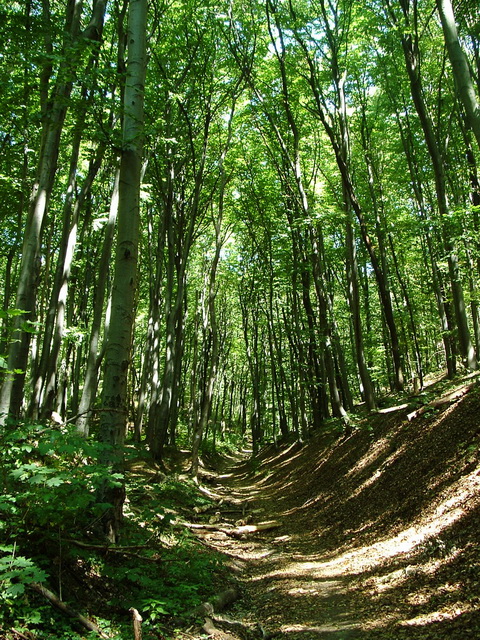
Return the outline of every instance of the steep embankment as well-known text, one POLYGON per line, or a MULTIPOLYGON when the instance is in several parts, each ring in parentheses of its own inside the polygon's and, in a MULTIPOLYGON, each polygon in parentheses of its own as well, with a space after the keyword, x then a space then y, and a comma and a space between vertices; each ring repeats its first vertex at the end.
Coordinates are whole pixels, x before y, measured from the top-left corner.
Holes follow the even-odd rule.
POLYGON ((211 530, 206 532, 209 542, 233 557, 244 560, 243 595, 237 614, 258 622, 269 632, 290 640, 315 638, 356 639, 463 639, 480 637, 480 558, 478 529, 480 501, 480 394, 477 386, 455 403, 431 409, 409 421, 407 408, 386 411, 358 425, 351 436, 340 440, 324 434, 314 435, 309 443, 277 449, 270 447, 250 463, 237 466, 219 479, 218 491, 246 505, 246 511, 254 522, 275 518, 281 527, 248 536, 242 541, 211 530))

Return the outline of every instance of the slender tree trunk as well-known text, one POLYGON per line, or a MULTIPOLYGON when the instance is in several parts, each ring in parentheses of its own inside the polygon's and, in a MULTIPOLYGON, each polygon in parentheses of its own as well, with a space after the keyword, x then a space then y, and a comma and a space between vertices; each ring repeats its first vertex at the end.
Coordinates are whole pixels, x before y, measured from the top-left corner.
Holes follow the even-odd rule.
MULTIPOLYGON (((73 196, 75 189, 77 168, 81 139, 81 132, 79 128, 72 151, 69 185, 64 206, 61 243, 54 281, 46 320, 40 361, 33 377, 33 384, 34 392, 29 412, 30 417, 37 418, 39 414, 45 418, 49 416, 54 408, 55 402, 58 364, 64 333, 68 288, 72 264, 76 246, 77 232, 79 213, 89 193, 102 161, 105 149, 104 147, 97 149, 96 156, 90 165, 89 171, 75 203, 73 203, 73 196)), ((82 119, 86 116, 84 112, 82 119)))
POLYGON ((338 386, 336 373, 332 339, 332 327, 329 318, 329 312, 327 300, 328 294, 326 290, 325 265, 325 257, 324 244, 322 231, 319 227, 315 233, 311 229, 310 238, 312 245, 312 274, 318 301, 319 311, 319 324, 321 332, 321 337, 323 349, 323 360, 330 393, 330 400, 333 416, 342 418, 345 422, 348 420, 347 413, 343 405, 338 386))
MULTIPOLYGON (((447 368, 447 375, 452 379, 455 375, 456 371, 455 348, 454 340, 448 318, 446 298, 443 293, 443 284, 441 275, 438 268, 430 232, 426 231, 425 236, 424 248, 425 266, 431 274, 431 285, 436 299, 447 368)), ((427 204, 424 199, 419 167, 415 157, 411 126, 407 115, 407 126, 405 130, 397 109, 397 122, 411 178, 415 198, 422 219, 427 221, 427 204)))
POLYGON ((462 48, 459 41, 453 8, 452 4, 450 0, 436 0, 437 7, 440 17, 444 34, 446 46, 452 67, 455 82, 460 99, 464 106, 468 122, 474 134, 480 150, 480 105, 476 95, 470 72, 468 61, 462 48))
POLYGON ((215 286, 217 270, 223 241, 220 234, 221 214, 220 210, 220 217, 215 223, 216 241, 215 254, 210 269, 208 284, 205 294, 204 325, 204 358, 205 374, 203 382, 202 396, 200 406, 200 414, 193 433, 191 473, 195 478, 198 472, 199 456, 199 451, 210 414, 214 388, 217 376, 219 353, 219 340, 215 302, 216 293, 215 286))
MULTIPOLYGON (((5 377, 0 394, 0 422, 10 413, 14 418, 19 416, 24 396, 25 374, 27 367, 31 333, 25 329, 25 324, 34 319, 35 313, 41 243, 49 201, 52 192, 58 161, 59 147, 70 96, 82 49, 79 45, 80 26, 83 6, 83 0, 68 0, 66 8, 65 35, 62 54, 63 58, 58 69, 56 86, 52 90, 52 101, 50 105, 48 95, 52 69, 51 61, 45 62, 40 79, 40 96, 42 115, 44 119, 42 136, 35 183, 32 190, 31 203, 25 227, 20 273, 16 298, 16 308, 26 312, 16 317, 14 328, 14 337, 9 350, 8 365, 9 371, 20 371, 5 377)), ((104 1, 94 3, 95 13, 90 23, 96 26, 84 39, 100 39, 103 23, 104 1)), ((44 3, 45 18, 50 20, 48 3, 44 3)), ((52 44, 47 35, 46 51, 51 53, 52 44)))
MULTIPOLYGON (((5 315, 2 321, 2 329, 0 343, 0 354, 7 354, 9 346, 8 313, 11 304, 12 286, 12 275, 20 247, 22 235, 22 221, 28 189, 29 147, 29 130, 28 130, 30 99, 30 67, 28 59, 25 59, 23 77, 23 97, 22 130, 23 158, 20 179, 20 196, 17 205, 17 216, 16 231, 12 245, 6 257, 3 298, 3 308, 5 315)), ((31 29, 31 16, 32 4, 31 0, 25 0, 25 36, 28 42, 31 29)), ((0 424, 2 420, 0 404, 0 424)), ((0 383, 4 380, 2 375, 0 383)))
POLYGON ((447 226, 447 220, 450 213, 447 196, 445 171, 443 158, 435 136, 433 124, 425 103, 423 95, 418 44, 418 36, 411 22, 408 5, 404 10, 406 25, 411 30, 402 35, 401 39, 406 67, 410 83, 410 87, 413 100, 420 121, 431 160, 435 178, 435 186, 437 198, 437 204, 443 228, 443 237, 447 257, 451 288, 461 354, 465 366, 474 371, 477 367, 477 359, 470 335, 456 249, 447 226))
MULTIPOLYGON (((79 432, 86 436, 88 435, 92 405, 96 394, 98 382, 98 373, 103 355, 99 350, 101 327, 104 310, 111 253, 116 223, 119 199, 119 171, 117 171, 114 182, 108 221, 107 221, 101 255, 98 267, 98 275, 95 288, 96 292, 87 355, 87 360, 82 393, 78 408, 78 416, 76 422, 76 427, 79 432)), ((104 343, 107 343, 110 324, 110 308, 108 304, 104 330, 104 343)))
POLYGON ((408 289, 400 272, 400 270, 392 236, 390 233, 388 238, 398 280, 400 285, 410 321, 410 326, 415 355, 415 369, 421 389, 423 386, 424 382, 422 358, 419 339, 414 314, 414 310, 409 296, 408 289))
MULTIPOLYGON (((100 422, 100 439, 112 447, 107 456, 106 463, 122 474, 123 460, 123 447, 127 421, 127 381, 130 364, 137 282, 137 270, 140 216, 140 188, 142 165, 144 108, 144 87, 146 62, 147 0, 130 0, 128 20, 128 47, 127 70, 124 100, 123 142, 120 166, 119 187, 118 230, 112 293, 111 325, 106 346, 104 376, 100 422)), ((125 490, 121 482, 119 486, 106 485, 100 497, 102 502, 110 502, 113 506, 105 513, 103 521, 107 538, 114 542, 118 540, 125 490)))
POLYGON ((360 301, 358 279, 358 268, 353 230, 351 220, 347 218, 346 233, 346 241, 347 283, 347 295, 349 303, 352 320, 356 361, 362 387, 362 393, 366 406, 369 411, 374 411, 376 408, 376 401, 373 387, 367 366, 365 356, 362 325, 360 311, 360 301))

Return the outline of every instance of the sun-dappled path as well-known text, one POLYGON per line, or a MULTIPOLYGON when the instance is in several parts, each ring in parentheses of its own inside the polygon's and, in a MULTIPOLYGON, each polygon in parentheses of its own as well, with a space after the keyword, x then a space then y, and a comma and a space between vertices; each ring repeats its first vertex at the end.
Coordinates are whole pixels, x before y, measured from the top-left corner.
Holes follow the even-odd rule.
POLYGON ((267 448, 258 459, 233 462, 217 475, 204 477, 203 487, 220 505, 208 528, 195 530, 205 543, 224 553, 242 595, 228 614, 253 628, 255 624, 264 636, 288 639, 375 640, 392 639, 477 638, 480 626, 478 585, 478 537, 476 525, 479 510, 480 482, 478 459, 471 446, 466 444, 452 457, 455 439, 467 443, 478 438, 478 395, 472 396, 434 418, 405 421, 405 409, 377 417, 373 435, 358 429, 350 438, 339 439, 327 434, 313 438, 309 444, 267 448))
POLYGON ((227 473, 221 474, 215 487, 215 493, 239 504, 246 515, 240 522, 279 524, 275 528, 247 533, 240 540, 218 531, 210 531, 207 535, 208 542, 232 558, 232 567, 237 569, 242 587, 242 598, 237 606, 239 614, 243 615, 250 623, 257 623, 266 636, 297 638, 319 637, 345 639, 358 637, 359 626, 351 614, 347 579, 342 576, 342 568, 332 569, 327 560, 324 567, 320 566, 321 552, 309 532, 301 522, 299 531, 295 525, 295 515, 279 510, 274 490, 266 488, 261 478, 255 481, 255 473, 250 473, 247 464, 234 467, 227 473))

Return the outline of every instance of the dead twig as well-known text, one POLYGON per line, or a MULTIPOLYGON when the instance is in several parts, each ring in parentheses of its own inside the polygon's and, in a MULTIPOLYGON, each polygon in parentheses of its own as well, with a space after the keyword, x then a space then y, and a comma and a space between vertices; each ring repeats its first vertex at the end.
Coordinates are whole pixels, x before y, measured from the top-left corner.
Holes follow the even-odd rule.
POLYGON ((63 539, 64 542, 70 543, 78 547, 89 550, 95 550, 107 552, 114 552, 123 553, 127 551, 150 548, 149 545, 140 545, 118 546, 113 546, 109 544, 99 545, 88 543, 73 539, 63 539))
POLYGON ((29 632, 28 631, 28 636, 23 633, 12 627, 10 631, 23 640, 35 640, 35 637, 33 633, 29 632))

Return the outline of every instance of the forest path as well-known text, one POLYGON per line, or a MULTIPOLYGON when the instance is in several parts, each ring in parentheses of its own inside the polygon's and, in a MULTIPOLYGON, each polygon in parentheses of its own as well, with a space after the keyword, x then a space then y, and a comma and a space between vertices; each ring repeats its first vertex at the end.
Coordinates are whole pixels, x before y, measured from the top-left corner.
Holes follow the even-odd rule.
MULTIPOLYGON (((241 597, 232 609, 234 618, 260 624, 266 633, 285 640, 460 640, 480 638, 479 560, 478 527, 480 511, 480 390, 476 387, 450 405, 442 403, 432 412, 418 412, 409 420, 409 409, 401 405, 368 418, 368 427, 356 428, 349 437, 337 437, 333 431, 313 434, 308 443, 266 447, 257 457, 247 460, 233 459, 216 474, 202 473, 203 489, 216 500, 214 521, 200 533, 205 543, 229 557, 232 570, 241 586, 241 597), (262 530, 241 529, 241 519, 252 528, 267 523, 262 530)), ((212 511, 200 515, 204 523, 212 518, 212 511)))
POLYGON ((239 515, 243 512, 245 516, 236 521, 236 525, 266 526, 265 530, 248 532, 240 537, 234 537, 221 531, 222 519, 218 523, 218 530, 213 529, 201 534, 205 542, 230 558, 230 564, 241 585, 241 598, 235 607, 234 617, 239 617, 249 624, 259 624, 264 637, 287 638, 291 640, 325 639, 334 640, 357 640, 364 638, 355 614, 359 607, 358 595, 349 589, 349 576, 344 574, 344 568, 351 570, 352 559, 334 559, 322 549, 318 538, 302 519, 297 517, 295 508, 280 508, 278 491, 288 491, 282 482, 273 484, 268 483, 269 473, 258 475, 254 464, 247 462, 237 462, 214 478, 213 495, 232 507, 237 506, 239 515))

